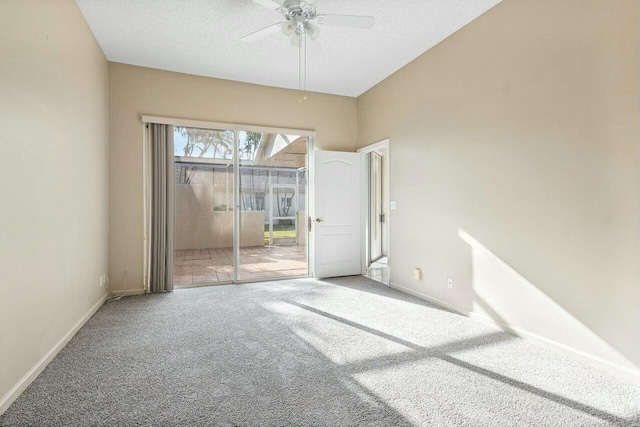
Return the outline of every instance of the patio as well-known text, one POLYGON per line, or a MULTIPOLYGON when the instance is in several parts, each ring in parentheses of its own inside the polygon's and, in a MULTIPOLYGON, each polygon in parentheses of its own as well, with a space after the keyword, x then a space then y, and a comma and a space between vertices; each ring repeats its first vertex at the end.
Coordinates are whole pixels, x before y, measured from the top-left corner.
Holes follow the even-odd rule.
MULTIPOLYGON (((308 274, 305 245, 293 245, 289 246, 265 246, 240 248, 239 280, 246 281, 285 277, 304 276, 308 274)), ((229 282, 233 281, 233 248, 210 248, 208 249, 195 249, 177 250, 175 254, 174 283, 175 287, 229 282)))

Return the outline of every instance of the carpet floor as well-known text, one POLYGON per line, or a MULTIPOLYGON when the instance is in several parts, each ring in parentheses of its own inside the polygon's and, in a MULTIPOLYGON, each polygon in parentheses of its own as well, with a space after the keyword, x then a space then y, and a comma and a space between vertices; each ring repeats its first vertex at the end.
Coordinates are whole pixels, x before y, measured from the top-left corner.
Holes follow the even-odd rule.
POLYGON ((412 426, 640 426, 640 387, 517 337, 440 308, 359 276, 321 281, 309 279, 179 290, 172 293, 132 297, 106 303, 86 324, 0 419, 0 426, 412 426))

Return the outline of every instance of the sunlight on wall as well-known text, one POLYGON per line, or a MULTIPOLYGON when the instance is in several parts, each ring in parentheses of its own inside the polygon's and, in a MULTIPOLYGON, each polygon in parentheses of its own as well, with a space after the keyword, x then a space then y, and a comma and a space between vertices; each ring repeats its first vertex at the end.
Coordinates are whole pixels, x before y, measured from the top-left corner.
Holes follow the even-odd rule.
POLYGON ((632 370, 636 368, 631 361, 622 355, 524 277, 494 254, 464 230, 458 229, 459 237, 471 247, 472 259, 472 285, 474 296, 472 311, 488 317, 507 329, 519 334, 532 335, 544 341, 552 340, 562 347, 582 354, 587 353, 602 359, 605 365, 607 360, 632 370))

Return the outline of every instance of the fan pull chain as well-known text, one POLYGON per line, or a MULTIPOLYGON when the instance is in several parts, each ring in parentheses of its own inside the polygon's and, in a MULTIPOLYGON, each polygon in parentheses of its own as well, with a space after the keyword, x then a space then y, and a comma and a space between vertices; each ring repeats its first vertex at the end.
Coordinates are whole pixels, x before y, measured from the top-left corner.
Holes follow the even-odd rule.
POLYGON ((302 42, 300 37, 298 37, 298 49, 299 47, 298 56, 298 78, 299 102, 302 102, 301 97, 301 92, 302 82, 301 84, 302 76, 302 42))

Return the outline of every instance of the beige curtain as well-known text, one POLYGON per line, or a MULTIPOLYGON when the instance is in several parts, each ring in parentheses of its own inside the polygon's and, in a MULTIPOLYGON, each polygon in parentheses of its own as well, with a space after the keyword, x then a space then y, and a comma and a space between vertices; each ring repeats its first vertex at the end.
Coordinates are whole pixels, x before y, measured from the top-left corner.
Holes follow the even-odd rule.
POLYGON ((174 155, 173 126, 161 124, 149 124, 148 137, 148 156, 149 168, 148 175, 150 183, 148 190, 149 204, 148 218, 149 222, 148 271, 148 292, 164 292, 173 290, 174 232, 174 155))

